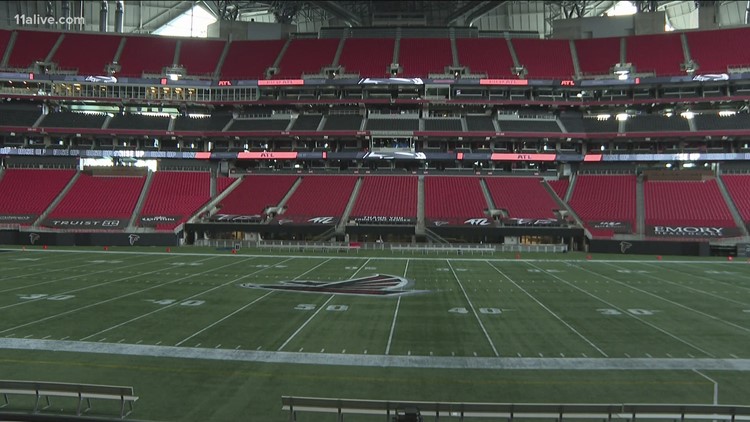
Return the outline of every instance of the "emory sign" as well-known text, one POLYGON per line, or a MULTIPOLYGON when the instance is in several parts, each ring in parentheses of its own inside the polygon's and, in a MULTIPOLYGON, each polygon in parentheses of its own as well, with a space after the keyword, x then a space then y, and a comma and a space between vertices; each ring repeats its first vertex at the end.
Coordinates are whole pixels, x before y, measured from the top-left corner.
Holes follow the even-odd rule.
POLYGON ((732 228, 720 227, 706 227, 684 226, 652 226, 653 235, 662 236, 679 236, 702 237, 721 237, 729 235, 729 236, 736 235, 728 232, 733 231, 732 228))

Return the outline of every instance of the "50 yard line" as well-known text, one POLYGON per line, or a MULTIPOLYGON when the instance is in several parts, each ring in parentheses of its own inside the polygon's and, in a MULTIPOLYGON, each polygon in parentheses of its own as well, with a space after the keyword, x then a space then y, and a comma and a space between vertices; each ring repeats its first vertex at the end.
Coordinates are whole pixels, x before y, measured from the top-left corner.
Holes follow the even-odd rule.
POLYGON ((491 347, 496 357, 500 356, 498 351, 483 324, 480 318, 466 292, 455 271, 450 262, 450 260, 446 260, 452 273, 453 274, 471 309, 479 325, 491 347))

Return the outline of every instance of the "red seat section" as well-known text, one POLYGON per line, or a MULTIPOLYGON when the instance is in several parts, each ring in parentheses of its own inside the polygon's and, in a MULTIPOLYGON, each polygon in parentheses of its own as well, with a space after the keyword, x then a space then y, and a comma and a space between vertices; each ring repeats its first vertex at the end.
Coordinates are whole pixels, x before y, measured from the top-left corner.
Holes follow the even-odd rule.
POLYGON ((0 58, 3 57, 7 48, 8 43, 10 39, 12 32, 7 30, 0 30, 0 58))
POLYGON ((609 38, 587 39, 575 40, 576 51, 579 64, 580 70, 583 75, 596 75, 609 74, 613 66, 620 62, 620 47, 621 39, 617 37, 609 38))
POLYGON ((273 65, 286 41, 284 40, 264 40, 262 41, 233 41, 230 45, 227 55, 222 65, 221 76, 224 79, 265 79, 265 70, 273 65))
POLYGON ((181 43, 179 58, 178 63, 186 69, 188 75, 201 76, 205 76, 209 77, 213 75, 225 45, 225 41, 221 40, 189 39, 183 39, 181 43))
POLYGON ((650 72, 654 72, 658 75, 683 75, 686 73, 680 69, 680 65, 685 62, 682 47, 681 39, 679 34, 660 34, 656 35, 645 35, 628 37, 626 41, 626 61, 634 65, 637 73, 650 72))
POLYGON ((498 178, 484 178, 496 209, 506 209, 510 218, 535 219, 549 219, 556 218, 553 210, 559 209, 558 205, 542 185, 542 179, 538 178, 504 177, 498 178))
POLYGON ((193 215, 203 205, 210 200, 210 172, 180 172, 158 171, 154 173, 148 194, 141 213, 141 226, 156 227, 157 230, 166 230, 173 229, 193 215), (175 221, 161 222, 153 217, 161 217, 174 218, 175 221))
POLYGON ((217 180, 217 194, 219 194, 223 192, 232 184, 237 180, 237 178, 229 177, 218 177, 217 180))
POLYGON ((31 225, 47 208, 60 193, 75 174, 75 170, 42 170, 20 169, 7 169, 0 180, 0 224, 12 224, 31 225))
POLYGON ((53 224, 51 220, 83 220, 97 220, 118 221, 119 224, 108 223, 100 225, 70 224, 71 228, 79 228, 83 226, 87 228, 122 228, 126 226, 135 208, 145 182, 146 177, 121 177, 93 176, 86 174, 81 174, 72 187, 50 215, 45 225, 50 225, 56 227, 65 228, 65 225, 53 224))
POLYGON ((389 66, 393 59, 393 54, 395 42, 393 39, 363 39, 351 38, 346 40, 338 63, 344 68, 344 73, 359 73, 361 77, 377 77, 379 78, 387 76, 389 72, 389 66))
POLYGON ((132 36, 128 37, 120 57, 119 62, 121 69, 118 75, 122 76, 141 77, 143 73, 157 74, 161 74, 163 68, 172 66, 173 62, 177 39, 156 36, 150 37, 132 36))
POLYGON ((562 179, 560 180, 552 180, 547 182, 553 189, 560 199, 564 199, 566 195, 569 185, 569 179, 562 179))
POLYGON ((63 69, 77 69, 79 75, 104 75, 106 65, 113 62, 116 52, 122 39, 121 35, 98 35, 74 33, 66 33, 61 44, 54 55, 53 60, 63 69))
POLYGON ((450 40, 446 38, 403 38, 400 40, 399 59, 399 63, 403 70, 402 76, 409 77, 428 77, 429 73, 445 73, 445 66, 451 66, 453 62, 451 49, 450 40))
POLYGON ((262 215, 265 209, 270 206, 274 207, 278 205, 297 179, 297 176, 280 176, 258 175, 246 176, 241 183, 219 203, 219 213, 229 215, 262 215))
POLYGON ((699 66, 697 74, 716 73, 728 73, 728 66, 750 66, 750 52, 747 48, 747 41, 750 37, 750 28, 740 28, 736 29, 730 29, 710 31, 688 32, 686 34, 692 60, 696 62, 699 66))
POLYGON ((17 35, 8 63, 8 67, 13 68, 28 68, 32 66, 35 61, 44 61, 61 34, 59 33, 35 31, 17 31, 17 35))
POLYGON ((722 180, 745 224, 750 223, 750 175, 723 175, 722 180))
POLYGON ((472 74, 486 73, 488 78, 510 78, 515 77, 512 71, 514 64, 507 42, 504 38, 481 38, 477 39, 467 38, 458 38, 456 41, 460 66, 467 66, 472 74))
POLYGON ((707 227, 735 227, 733 218, 715 180, 706 180, 704 181, 646 181, 644 185, 646 221, 646 226, 684 226, 707 227))
POLYGON ((575 73, 568 40, 516 39, 512 39, 512 43, 520 64, 524 66, 528 72, 526 78, 557 78, 572 79, 575 73))
POLYGON ((279 73, 273 77, 276 79, 297 79, 301 78, 303 74, 317 74, 321 72, 322 68, 331 65, 335 56, 340 39, 296 39, 291 41, 279 65, 279 73))
MULTIPOLYGON (((286 204, 286 210, 280 219, 290 219, 301 223, 308 222, 309 218, 324 217, 340 217, 344 212, 356 182, 357 178, 348 176, 305 176, 302 181, 286 204)), ((334 220, 327 220, 326 223, 332 223, 334 220)))
POLYGON ((425 178, 424 195, 425 218, 433 221, 442 221, 452 224, 463 225, 467 219, 486 218, 485 211, 488 207, 479 182, 479 178, 471 177, 430 176, 425 178))
POLYGON ((360 218, 365 219, 369 218, 374 222, 388 222, 388 218, 396 217, 416 219, 417 215, 417 203, 418 181, 417 177, 407 176, 367 176, 363 180, 351 217, 355 219, 360 218))
MULTIPOLYGON (((636 232, 636 175, 578 175, 569 204, 582 220, 590 229, 593 235, 597 233, 596 227, 612 226, 597 224, 602 222, 611 223, 625 223, 630 226, 630 231, 625 226, 622 231, 636 232)), ((606 229, 601 233, 611 235, 614 231, 606 229)))

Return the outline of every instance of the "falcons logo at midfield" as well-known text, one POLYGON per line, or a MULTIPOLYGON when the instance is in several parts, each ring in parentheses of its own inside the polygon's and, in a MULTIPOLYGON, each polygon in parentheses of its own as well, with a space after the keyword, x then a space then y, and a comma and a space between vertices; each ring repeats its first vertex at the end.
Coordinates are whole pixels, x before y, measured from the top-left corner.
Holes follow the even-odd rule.
POLYGON ((265 284, 261 285, 249 283, 240 284, 239 287, 270 290, 328 294, 375 296, 399 296, 409 294, 426 293, 427 291, 406 289, 413 285, 413 281, 398 276, 377 274, 370 276, 338 281, 283 281, 277 284, 265 284))

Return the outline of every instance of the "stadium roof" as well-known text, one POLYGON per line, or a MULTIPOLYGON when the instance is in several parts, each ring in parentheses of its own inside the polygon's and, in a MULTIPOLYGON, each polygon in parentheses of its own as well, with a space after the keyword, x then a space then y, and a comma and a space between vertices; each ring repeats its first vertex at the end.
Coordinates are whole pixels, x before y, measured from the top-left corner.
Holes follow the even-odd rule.
POLYGON ((254 20, 258 22, 280 22, 297 24, 297 32, 316 32, 322 27, 398 25, 423 26, 473 26, 485 31, 536 31, 543 35, 550 35, 552 20, 603 15, 619 3, 632 3, 636 10, 645 12, 659 10, 666 12, 668 26, 677 29, 698 28, 698 7, 716 7, 719 26, 733 26, 747 24, 750 1, 648 1, 638 0, 630 2, 582 0, 548 1, 492 1, 470 0, 425 1, 419 0, 389 1, 234 1, 221 0, 179 1, 104 1, 88 0, 83 2, 47 1, 5 1, 0 9, 0 27, 18 27, 15 15, 61 16, 64 3, 70 3, 74 16, 79 14, 79 4, 83 4, 86 31, 98 31, 102 5, 107 4, 109 9, 108 18, 110 32, 114 26, 115 10, 119 3, 125 8, 123 29, 125 33, 164 33, 163 27, 195 7, 188 22, 194 26, 205 25, 204 20, 254 20))

